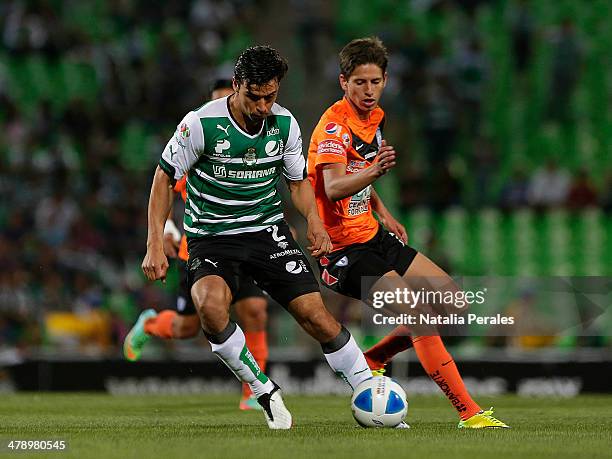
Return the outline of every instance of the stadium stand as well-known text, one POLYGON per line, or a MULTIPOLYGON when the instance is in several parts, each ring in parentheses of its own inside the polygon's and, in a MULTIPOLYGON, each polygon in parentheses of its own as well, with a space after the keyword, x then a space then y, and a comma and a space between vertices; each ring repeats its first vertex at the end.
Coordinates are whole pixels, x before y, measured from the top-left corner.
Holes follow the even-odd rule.
MULTIPOLYGON (((172 302, 166 289, 145 284, 139 270, 145 240, 148 181, 163 145, 183 113, 205 100, 209 80, 227 73, 239 49, 263 38, 287 51, 292 66, 281 100, 302 120, 306 139, 318 111, 338 95, 333 64, 338 47, 356 35, 380 34, 392 54, 391 78, 384 104, 389 116, 388 134, 404 157, 394 176, 385 181, 381 194, 400 214, 417 249, 432 250, 454 274, 469 276, 612 276, 612 127, 610 115, 610 80, 611 5, 605 0, 591 0, 591 9, 571 0, 514 1, 425 1, 396 3, 388 0, 341 0, 333 3, 332 14, 311 11, 301 2, 277 2, 196 0, 179 2, 107 1, 8 0, 0 4, 0 130, 0 188, 4 198, 0 203, 0 349, 58 345, 63 335, 69 344, 84 342, 104 352, 116 353, 129 325, 143 308, 172 302), (529 188, 535 173, 552 159, 571 177, 583 170, 592 190, 592 200, 567 188, 560 201, 551 206, 530 203, 529 188), (257 21, 257 9, 266 5, 300 31, 290 41, 257 21), (62 322, 62 313, 71 313, 70 323, 62 322), (311 84, 312 75, 329 80, 311 84), (581 197, 570 205, 567 195, 581 197), (44 220, 44 208, 55 210, 44 220), (310 52, 299 53, 307 41, 310 52)), ((279 333, 285 323, 278 318, 279 333)))

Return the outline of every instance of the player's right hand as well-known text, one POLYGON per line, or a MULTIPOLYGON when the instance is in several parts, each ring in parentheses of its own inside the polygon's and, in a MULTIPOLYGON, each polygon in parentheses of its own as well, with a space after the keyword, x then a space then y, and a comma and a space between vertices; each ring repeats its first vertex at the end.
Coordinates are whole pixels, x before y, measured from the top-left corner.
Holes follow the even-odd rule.
POLYGON ((386 140, 382 140, 376 159, 373 164, 377 169, 378 175, 380 176, 385 174, 392 168, 396 165, 396 153, 393 146, 387 145, 386 140))
POLYGON ((329 235, 325 229, 322 222, 318 218, 309 220, 309 223, 307 233, 307 237, 311 245, 307 247, 312 257, 318 259, 325 255, 329 254, 334 249, 329 235))
POLYGON ((167 257, 176 258, 178 257, 179 243, 175 239, 173 235, 169 234, 164 234, 163 245, 164 252, 167 257))
POLYGON ((163 251, 163 246, 155 247, 147 248, 147 252, 142 263, 141 267, 147 279, 151 281, 160 280, 165 284, 166 274, 169 266, 167 258, 163 251))

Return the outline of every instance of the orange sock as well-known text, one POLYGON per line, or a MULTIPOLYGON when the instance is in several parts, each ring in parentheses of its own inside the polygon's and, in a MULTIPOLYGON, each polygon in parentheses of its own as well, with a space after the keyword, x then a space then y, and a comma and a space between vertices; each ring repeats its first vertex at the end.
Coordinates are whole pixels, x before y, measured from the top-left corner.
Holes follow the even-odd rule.
POLYGON ((178 315, 174 310, 162 310, 157 316, 150 319, 145 322, 144 329, 145 333, 164 339, 173 339, 173 334, 172 327, 174 318, 178 315))
POLYGON ((393 329, 389 335, 385 337, 364 353, 367 362, 371 369, 375 370, 383 368, 385 364, 389 362, 396 354, 410 348, 412 345, 409 329, 404 326, 399 326, 393 329))
MULTIPOLYGON (((254 332, 245 331, 244 333, 247 347, 250 351, 256 361, 262 372, 265 372, 268 356, 267 334, 266 331, 254 332)), ((252 391, 248 385, 243 383, 242 388, 243 397, 248 397, 252 395, 252 391)))
POLYGON ((438 336, 423 336, 419 337, 414 337, 412 341, 419 360, 421 364, 431 379, 437 384, 459 414, 461 419, 465 420, 479 412, 481 409, 471 397, 466 388, 453 359, 446 349, 440 337, 438 336))

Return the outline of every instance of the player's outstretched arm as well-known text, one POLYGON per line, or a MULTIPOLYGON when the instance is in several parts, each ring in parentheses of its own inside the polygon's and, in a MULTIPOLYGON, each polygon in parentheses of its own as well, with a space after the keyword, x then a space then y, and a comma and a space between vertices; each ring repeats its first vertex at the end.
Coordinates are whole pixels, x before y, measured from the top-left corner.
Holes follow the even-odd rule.
POLYGON ((142 269, 147 279, 154 281, 160 279, 165 282, 166 273, 168 266, 168 262, 164 252, 163 236, 164 232, 164 224, 170 210, 173 195, 171 178, 158 166, 155 172, 148 205, 148 225, 147 252, 142 263, 142 269))
POLYGON ((299 212, 306 218, 308 225, 307 237, 311 244, 308 249, 313 257, 318 258, 331 252, 333 247, 329 236, 319 216, 312 186, 308 179, 296 181, 288 181, 292 201, 299 212))
POLYGON ((372 186, 371 195, 371 200, 372 208, 376 213, 380 221, 387 229, 393 233, 406 245, 408 241, 408 235, 404 226, 396 219, 393 216, 387 209, 382 200, 372 186))
POLYGON ((350 174, 346 174, 346 165, 339 163, 332 163, 323 165, 323 177, 325 192, 328 198, 334 202, 356 194, 365 188, 396 165, 396 154, 394 148, 388 144, 383 140, 376 159, 371 166, 356 173, 350 174))

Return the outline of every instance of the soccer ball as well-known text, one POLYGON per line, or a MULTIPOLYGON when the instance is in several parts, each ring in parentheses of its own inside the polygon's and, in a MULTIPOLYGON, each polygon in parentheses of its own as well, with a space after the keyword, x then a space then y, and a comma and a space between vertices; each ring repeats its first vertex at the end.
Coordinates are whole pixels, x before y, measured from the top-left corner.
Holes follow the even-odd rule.
POLYGON ((352 412, 355 419, 362 427, 395 427, 403 421, 406 416, 408 405, 405 392, 400 385, 389 377, 381 376, 375 376, 364 381, 358 385, 353 394, 351 401, 352 412))

